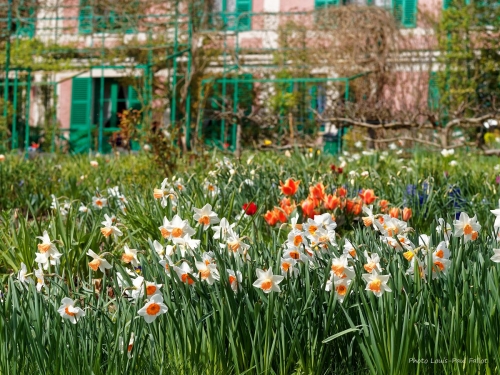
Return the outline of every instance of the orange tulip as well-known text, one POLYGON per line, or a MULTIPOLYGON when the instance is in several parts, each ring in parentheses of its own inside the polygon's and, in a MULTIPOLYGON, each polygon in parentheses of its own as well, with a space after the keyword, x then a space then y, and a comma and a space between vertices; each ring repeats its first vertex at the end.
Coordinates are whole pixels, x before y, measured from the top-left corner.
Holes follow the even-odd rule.
POLYGON ((340 198, 335 195, 331 195, 331 194, 326 196, 324 203, 325 208, 329 210, 333 210, 337 208, 340 204, 340 198))
POLYGON ((377 198, 375 195, 374 190, 370 189, 366 189, 368 190, 362 190, 359 194, 363 201, 366 205, 372 204, 376 199, 377 198))
POLYGON ((394 207, 390 209, 389 214, 390 216, 394 218, 398 218, 400 213, 400 209, 396 207, 394 207))
POLYGON ((342 187, 341 187, 337 189, 337 192, 338 196, 343 197, 345 197, 347 195, 347 191, 346 188, 342 187))
POLYGON ((362 211, 362 205, 359 203, 355 203, 352 209, 352 213, 356 216, 360 215, 362 211))
POLYGON ((321 201, 324 200, 325 194, 325 188, 323 184, 322 183, 318 183, 314 186, 312 186, 309 188, 310 192, 310 198, 316 199, 321 201))
POLYGON ((282 223, 288 222, 287 221, 288 218, 287 215, 282 209, 276 207, 274 209, 274 213, 278 220, 279 221, 282 223))
POLYGON ((306 200, 302 201, 301 205, 303 213, 308 217, 311 218, 313 218, 316 213, 317 215, 317 212, 315 210, 316 206, 314 201, 312 199, 308 198, 306 200))
POLYGON ((287 196, 292 196, 297 192, 299 184, 300 184, 300 180, 294 181, 294 180, 290 178, 283 184, 280 180, 280 188, 283 194, 287 196))
POLYGON ((264 218, 269 225, 272 226, 276 225, 277 221, 278 223, 278 218, 276 215, 275 211, 274 210, 272 211, 268 211, 264 214, 264 218))
POLYGON ((285 215, 290 215, 293 211, 295 208, 295 204, 291 204, 291 202, 289 198, 283 198, 280 203, 280 206, 282 210, 287 214, 285 215))
POLYGON ((386 212, 386 211, 388 207, 389 203, 388 201, 384 199, 379 202, 379 207, 380 205, 381 212, 386 212))
POLYGON ((412 209, 407 207, 406 206, 403 210, 402 217, 403 221, 408 221, 412 216, 412 209))
POLYGON ((353 209, 355 202, 349 199, 348 199, 346 203, 346 209, 347 213, 351 213, 353 209))

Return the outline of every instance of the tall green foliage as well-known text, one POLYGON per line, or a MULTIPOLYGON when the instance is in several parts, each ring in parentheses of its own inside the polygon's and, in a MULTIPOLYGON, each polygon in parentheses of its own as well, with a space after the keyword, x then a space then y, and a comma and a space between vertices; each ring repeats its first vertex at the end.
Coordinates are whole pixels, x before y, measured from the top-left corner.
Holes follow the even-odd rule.
POLYGON ((493 0, 472 2, 460 0, 447 2, 438 26, 438 39, 440 54, 439 61, 445 68, 438 73, 437 78, 438 87, 441 93, 441 105, 452 110, 465 103, 468 108, 479 108, 484 111, 491 107, 493 101, 498 100, 500 89, 500 56, 498 52, 498 33, 500 29, 500 7, 498 2, 493 0))

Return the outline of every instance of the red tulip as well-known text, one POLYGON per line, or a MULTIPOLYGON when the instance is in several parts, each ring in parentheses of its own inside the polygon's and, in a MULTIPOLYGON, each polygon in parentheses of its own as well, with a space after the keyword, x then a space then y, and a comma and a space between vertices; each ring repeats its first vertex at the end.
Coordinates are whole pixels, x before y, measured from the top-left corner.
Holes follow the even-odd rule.
POLYGON ((250 216, 254 215, 257 211, 257 205, 253 202, 249 202, 251 203, 244 203, 242 207, 245 212, 245 214, 250 216))

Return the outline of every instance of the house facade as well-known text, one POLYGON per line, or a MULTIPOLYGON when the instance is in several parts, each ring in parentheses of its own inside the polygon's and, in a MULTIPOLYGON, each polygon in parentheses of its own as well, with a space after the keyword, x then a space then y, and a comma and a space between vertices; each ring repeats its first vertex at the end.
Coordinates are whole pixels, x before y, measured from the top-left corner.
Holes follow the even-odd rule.
MULTIPOLYGON (((13 129, 12 147, 21 147, 35 140, 34 128, 53 128, 55 141, 75 152, 90 150, 109 151, 108 139, 111 133, 117 130, 123 110, 148 108, 163 105, 162 115, 149 115, 149 120, 166 124, 181 121, 189 134, 204 126, 204 116, 209 116, 210 110, 221 109, 229 96, 234 110, 251 107, 258 101, 262 106, 269 98, 263 94, 243 96, 259 87, 268 87, 269 93, 278 91, 285 80, 272 70, 280 56, 286 55, 281 28, 292 20, 298 25, 315 24, 325 11, 334 7, 355 6, 382 8, 391 14, 405 40, 410 41, 411 48, 403 48, 396 62, 395 77, 401 82, 400 93, 388 93, 397 107, 418 99, 412 97, 403 99, 409 85, 417 86, 427 94, 423 101, 433 100, 433 80, 431 72, 440 68, 433 60, 429 45, 420 41, 433 36, 433 31, 425 19, 438 16, 448 4, 437 0, 217 0, 196 5, 179 1, 129 0, 123 3, 86 0, 42 1, 20 0, 15 10, 10 2, 0 8, 0 23, 5 24, 9 45, 6 49, 4 68, 6 73, 1 86, 4 101, 10 102, 9 121, 13 129), (209 65, 203 67, 203 77, 195 87, 190 79, 201 70, 199 57, 211 53, 209 65), (20 57, 23 48, 33 50, 35 55, 24 60, 20 57), (207 110, 200 111, 199 102, 208 101, 207 110), (203 89, 212 82, 212 95, 203 89), (168 91, 168 105, 160 99, 168 91), (218 87, 217 95, 213 96, 213 87, 218 87), (182 89, 189 80, 188 89, 182 89)), ((295 122, 311 119, 331 101, 328 82, 340 82, 346 86, 342 93, 348 100, 350 78, 343 76, 328 64, 321 66, 317 64, 299 77, 287 77, 284 93, 304 89, 307 94, 297 106, 303 109, 295 122)), ((211 130, 201 135, 219 137, 222 143, 234 138, 235 127, 224 120, 209 123, 211 130)), ((305 43, 314 43, 320 34, 305 33, 305 43)))

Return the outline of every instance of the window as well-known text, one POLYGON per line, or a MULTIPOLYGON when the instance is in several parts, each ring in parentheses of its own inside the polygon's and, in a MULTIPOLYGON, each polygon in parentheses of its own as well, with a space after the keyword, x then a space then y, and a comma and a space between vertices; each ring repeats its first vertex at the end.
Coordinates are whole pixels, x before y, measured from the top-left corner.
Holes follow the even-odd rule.
POLYGON ((428 87, 428 105, 429 109, 434 111, 439 109, 440 105, 440 96, 439 89, 437 81, 437 73, 435 72, 431 72, 428 87))
POLYGON ((71 147, 74 152, 83 152, 88 150, 92 146, 92 141, 89 135, 92 129, 98 127, 102 117, 106 138, 103 143, 104 151, 109 151, 110 147, 107 140, 112 131, 118 127, 120 119, 118 115, 126 109, 141 109, 141 102, 139 101, 137 92, 133 87, 122 83, 119 79, 109 78, 104 79, 102 104, 101 108, 101 78, 73 78, 72 83, 71 113, 70 120, 70 141, 71 147))
POLYGON ((131 0, 116 2, 102 2, 98 0, 80 0, 79 27, 80 34, 100 33, 109 32, 109 33, 116 32, 132 33, 136 32, 137 26, 137 19, 132 14, 137 14, 137 10, 133 11, 139 5, 139 0, 131 0))
MULTIPOLYGON (((10 35, 14 36, 31 38, 34 37, 36 21, 36 0, 19 0, 13 4, 12 13, 12 17, 10 35)), ((1 17, 0 27, 4 27, 4 31, 7 27, 7 20, 6 14, 1 17)), ((7 13, 7 7, 0 6, 0 15, 2 11, 7 13)))
POLYGON ((335 6, 339 5, 339 0, 315 0, 315 8, 317 9, 324 8, 330 6, 335 6))
MULTIPOLYGON (((315 0, 315 9, 325 8, 330 6, 347 5, 353 4, 360 5, 372 5, 385 8, 392 11, 397 21, 405 28, 412 28, 416 27, 417 9, 417 0, 315 0)), ((451 0, 443 0, 447 2, 451 0)))
POLYGON ((221 20, 225 29, 236 30, 243 31, 251 29, 251 17, 247 13, 252 12, 252 0, 215 0, 214 5, 214 9, 216 13, 220 13, 221 20))
POLYGON ((408 28, 416 28, 417 12, 417 0, 392 0, 392 10, 396 19, 403 27, 408 28))

